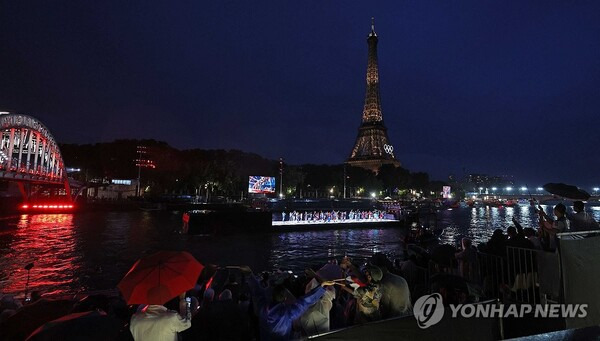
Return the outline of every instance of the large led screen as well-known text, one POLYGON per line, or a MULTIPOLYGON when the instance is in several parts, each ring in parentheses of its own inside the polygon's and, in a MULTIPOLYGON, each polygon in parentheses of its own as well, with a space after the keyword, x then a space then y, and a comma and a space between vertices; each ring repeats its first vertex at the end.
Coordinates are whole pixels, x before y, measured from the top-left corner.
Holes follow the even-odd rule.
POLYGON ((249 183, 248 192, 258 194, 268 194, 275 193, 275 177, 257 176, 249 176, 249 183))

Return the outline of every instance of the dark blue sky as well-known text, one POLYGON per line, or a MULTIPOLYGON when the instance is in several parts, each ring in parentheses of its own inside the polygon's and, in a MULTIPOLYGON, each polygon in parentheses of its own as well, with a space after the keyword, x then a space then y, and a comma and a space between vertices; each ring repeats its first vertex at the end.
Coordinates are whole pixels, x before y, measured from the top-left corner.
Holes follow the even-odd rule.
POLYGON ((353 145, 362 114, 370 17, 374 15, 379 39, 379 58, 383 114, 396 155, 408 169, 426 171, 438 178, 464 172, 508 174, 531 186, 552 181, 570 182, 583 186, 600 185, 599 135, 600 115, 600 1, 365 1, 360 4, 344 1, 143 1, 3 1, 0 8, 0 108, 38 116, 62 143, 90 143, 121 138, 156 138, 180 148, 234 148, 258 153, 270 158, 284 157, 291 163, 343 163, 353 145))

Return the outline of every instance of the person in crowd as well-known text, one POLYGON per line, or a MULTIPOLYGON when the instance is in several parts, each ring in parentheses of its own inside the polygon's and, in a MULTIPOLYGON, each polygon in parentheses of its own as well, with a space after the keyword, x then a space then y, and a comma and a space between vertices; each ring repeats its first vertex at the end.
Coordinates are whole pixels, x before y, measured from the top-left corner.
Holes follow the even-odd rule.
POLYGON ((554 207, 553 212, 556 219, 553 219, 545 213, 542 207, 538 206, 539 221, 541 234, 545 244, 548 251, 555 251, 557 247, 557 234, 568 231, 568 223, 566 217, 566 206, 560 202, 554 207))
POLYGON ((382 295, 380 305, 381 314, 384 319, 393 317, 402 316, 412 313, 412 307, 410 291, 407 281, 402 277, 391 273, 390 270, 393 266, 387 257, 381 253, 376 253, 371 259, 371 263, 381 269, 382 273, 382 278, 380 282, 381 294, 382 295))
MULTIPOLYGON (((164 305, 146 305, 140 312, 136 313, 131 317, 130 330, 134 340, 153 341, 178 340, 178 333, 183 331, 191 327, 191 320, 189 314, 185 313, 183 317, 179 312, 168 310, 164 305)), ((180 300, 185 300, 185 292, 180 295, 180 300)))
POLYGON ((383 276, 383 273, 380 268, 371 264, 367 264, 361 272, 353 265, 347 256, 342 261, 340 265, 343 269, 347 269, 357 276, 355 281, 359 286, 354 289, 350 286, 343 286, 342 289, 352 294, 356 300, 356 313, 354 319, 354 323, 360 324, 380 320, 381 318, 380 304, 382 296, 381 289, 379 284, 383 276))
POLYGON ((232 292, 226 288, 219 296, 218 301, 213 301, 201 317, 203 318, 201 332, 204 333, 193 339, 197 340, 242 340, 246 335, 246 330, 243 316, 239 306, 232 298, 232 292))
POLYGON ((241 288, 240 284, 237 281, 235 274, 231 273, 228 278, 227 283, 224 287, 224 289, 228 289, 231 292, 233 301, 237 301, 239 299, 241 288))
POLYGON ((181 233, 183 234, 187 234, 189 229, 190 214, 188 212, 184 212, 182 218, 183 225, 182 226, 181 233))
POLYGON ((461 242, 462 246, 462 251, 455 253, 455 256, 458 261, 459 267, 459 272, 462 277, 468 280, 472 280, 475 276, 475 268, 477 257, 477 253, 476 249, 472 245, 472 241, 467 238, 462 238, 461 242))
POLYGON ((489 241, 487 242, 485 252, 492 255, 503 257, 506 255, 506 237, 504 234, 502 229, 495 229, 489 241))
POLYGON ((510 226, 507 230, 508 239, 506 243, 506 246, 521 248, 533 249, 534 245, 527 239, 523 233, 518 233, 516 226, 510 226))
POLYGON ((240 269, 243 273, 248 274, 248 284, 258 311, 260 335, 260 340, 266 341, 273 340, 289 340, 292 336, 292 327, 293 321, 300 317, 305 312, 325 294, 325 287, 334 285, 336 283, 329 281, 325 281, 305 295, 296 299, 295 302, 290 304, 286 303, 286 288, 282 285, 278 285, 272 288, 271 298, 267 297, 265 289, 260 284, 258 279, 252 275, 252 271, 248 266, 240 267, 240 269))
POLYGON ((533 246, 534 249, 539 250, 543 250, 542 245, 540 240, 537 236, 535 230, 532 228, 525 228, 523 231, 526 238, 530 241, 533 246))
POLYGON ((400 262, 399 259, 396 268, 399 269, 401 276, 407 281, 410 291, 411 297, 419 297, 428 291, 427 279, 426 277, 427 269, 419 265, 419 260, 417 254, 413 252, 409 252, 408 258, 404 261, 400 262))
MULTIPOLYGON (((316 303, 309 307, 307 311, 300 317, 300 325, 304 334, 305 335, 310 336, 325 333, 330 331, 330 312, 333 306, 333 301, 336 297, 336 292, 333 286, 327 286, 324 294, 316 303)), ((321 279, 317 279, 318 276, 311 270, 307 275, 312 274, 314 278, 312 278, 306 286, 305 290, 305 294, 309 294, 313 290, 318 287, 320 282, 325 282, 321 279)))
POLYGON ((231 290, 227 289, 224 289, 219 296, 219 301, 232 301, 232 294, 231 290))
POLYGON ((202 301, 200 305, 200 309, 203 309, 207 307, 211 304, 214 299, 215 293, 213 289, 211 288, 207 288, 204 292, 202 301))
POLYGON ((592 230, 596 230, 600 229, 598 222, 589 214, 585 211, 585 207, 583 201, 574 201, 573 206, 573 211, 576 213, 567 213, 567 217, 569 221, 570 232, 575 232, 592 230))

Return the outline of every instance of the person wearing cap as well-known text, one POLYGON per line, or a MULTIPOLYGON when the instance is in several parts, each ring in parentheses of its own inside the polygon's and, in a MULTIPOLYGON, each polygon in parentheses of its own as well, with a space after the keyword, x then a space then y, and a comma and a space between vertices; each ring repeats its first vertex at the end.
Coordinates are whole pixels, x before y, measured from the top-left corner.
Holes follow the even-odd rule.
POLYGON ((599 224, 595 220, 592 216, 585 211, 585 207, 583 201, 574 201, 573 204, 573 208, 574 214, 570 213, 567 213, 567 217, 569 220, 570 231, 573 232, 592 230, 596 230, 600 228, 599 224))

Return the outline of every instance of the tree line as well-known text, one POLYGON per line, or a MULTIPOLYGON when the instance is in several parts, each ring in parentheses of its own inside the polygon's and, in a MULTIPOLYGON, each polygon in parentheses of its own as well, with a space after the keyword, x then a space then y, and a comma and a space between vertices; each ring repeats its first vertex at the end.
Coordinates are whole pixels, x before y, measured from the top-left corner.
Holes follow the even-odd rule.
MULTIPOLYGON (((70 175, 77 180, 84 182, 96 182, 114 179, 137 179, 139 170, 135 161, 141 157, 152 161, 156 168, 141 168, 141 182, 147 196, 158 196, 168 194, 183 195, 216 196, 235 198, 247 196, 248 178, 252 175, 272 176, 276 177, 278 191, 281 178, 279 161, 265 158, 257 154, 234 150, 176 149, 165 142, 153 140, 131 140, 127 139, 95 144, 64 144, 60 146, 66 166, 82 170, 70 175), (144 146, 146 153, 141 155, 137 153, 137 146, 144 146)), ((313 164, 291 165, 283 163, 283 192, 286 197, 343 197, 345 181, 346 197, 366 197, 374 194, 378 197, 406 197, 418 192, 425 196, 437 196, 445 183, 431 180, 426 172, 411 172, 406 169, 389 165, 382 166, 377 174, 368 170, 343 164, 333 165, 317 165, 313 164)))

